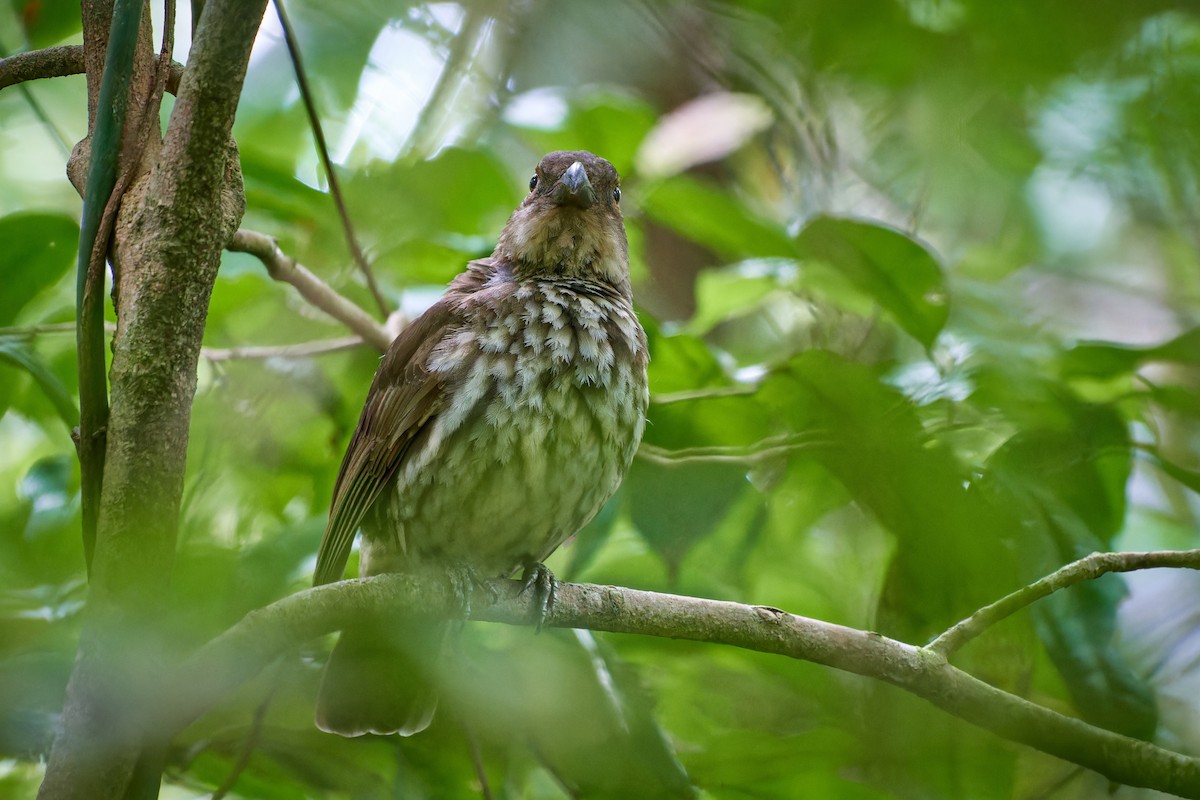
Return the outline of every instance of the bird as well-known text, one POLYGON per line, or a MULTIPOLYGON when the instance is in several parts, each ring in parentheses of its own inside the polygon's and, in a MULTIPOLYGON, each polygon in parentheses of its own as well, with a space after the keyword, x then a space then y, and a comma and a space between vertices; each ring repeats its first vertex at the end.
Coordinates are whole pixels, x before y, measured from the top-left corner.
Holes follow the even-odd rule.
MULTIPOLYGON (((356 533, 361 529, 360 576, 434 569, 465 569, 476 576, 547 575, 541 562, 586 524, 615 493, 637 450, 646 423, 648 343, 633 306, 619 176, 610 162, 587 151, 555 151, 544 156, 537 165, 528 192, 507 221, 491 256, 469 262, 442 297, 398 334, 381 360, 338 473, 314 574, 314 586, 342 579, 356 533)), ((347 736, 419 733, 431 724, 437 702, 437 673, 453 623, 404 616, 345 629, 331 653, 319 687, 315 718, 320 730, 347 736)))

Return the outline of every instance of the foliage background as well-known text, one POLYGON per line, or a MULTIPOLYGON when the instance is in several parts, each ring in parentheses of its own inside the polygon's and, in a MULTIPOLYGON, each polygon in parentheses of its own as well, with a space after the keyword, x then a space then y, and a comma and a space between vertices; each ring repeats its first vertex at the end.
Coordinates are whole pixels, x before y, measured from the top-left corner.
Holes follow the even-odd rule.
MULTIPOLYGON (((470 259, 485 254, 546 149, 590 148, 621 169, 637 296, 652 342, 652 412, 645 445, 619 497, 550 564, 564 578, 760 603, 921 643, 986 602, 1094 549, 1196 547, 1200 270, 1200 14, 1182 2, 1009 4, 978 0, 856 0, 852 2, 544 2, 400 4, 303 0, 289 4, 356 227, 388 300, 411 317, 470 259)), ((164 797, 195 797, 235 778, 234 796, 478 797, 469 744, 475 741, 497 797, 1091 797, 1106 789, 1094 777, 976 731, 892 690, 810 665, 691 643, 471 625, 449 673, 438 724, 414 740, 334 740, 310 727, 311 705, 326 642, 247 688, 188 731, 173 750, 164 797)), ((63 176, 69 146, 86 133, 85 88, 82 77, 32 83, 0 93, 0 796, 33 796, 71 663, 87 586, 79 541, 78 471, 69 434, 76 412, 72 276, 80 201, 63 176)), ((378 356, 365 347, 313 357, 225 358, 225 348, 310 342, 346 334, 247 256, 227 253, 214 293, 193 422, 172 612, 181 650, 207 640, 247 611, 307 586, 337 466, 378 356)), ((994 684, 1115 729, 1200 753, 1194 696, 1200 588, 1194 575, 1151 572, 1077 588, 991 631, 958 661, 994 684)), ((235 126, 247 186, 246 222, 368 309, 372 302, 348 255, 272 10, 267 11, 235 126)), ((16 0, 0 13, 0 44, 9 52, 78 40, 77 6, 16 0)), ((176 59, 186 61, 188 11, 182 6, 176 59)))

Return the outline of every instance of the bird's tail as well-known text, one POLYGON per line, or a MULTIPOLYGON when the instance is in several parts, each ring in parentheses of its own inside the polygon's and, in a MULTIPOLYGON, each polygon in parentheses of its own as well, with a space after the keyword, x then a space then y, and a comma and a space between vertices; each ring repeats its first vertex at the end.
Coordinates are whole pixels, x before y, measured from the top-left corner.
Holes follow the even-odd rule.
POLYGON ((373 624, 344 631, 331 654, 322 679, 316 706, 315 723, 323 731, 351 737, 371 733, 410 736, 429 727, 437 706, 436 673, 452 627, 442 622, 414 621, 405 620, 397 623, 373 624))

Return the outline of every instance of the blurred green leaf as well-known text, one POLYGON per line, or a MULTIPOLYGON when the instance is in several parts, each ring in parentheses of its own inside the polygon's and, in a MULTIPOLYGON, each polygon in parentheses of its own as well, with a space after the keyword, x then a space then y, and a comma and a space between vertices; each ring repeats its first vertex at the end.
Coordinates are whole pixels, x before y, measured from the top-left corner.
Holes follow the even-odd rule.
POLYGON ((1037 631, 1056 667, 1063 677, 1081 716, 1093 724, 1139 739, 1151 740, 1158 724, 1158 711, 1153 686, 1136 673, 1125 655, 1114 643, 1118 604, 1128 595, 1121 576, 1110 574, 1054 594, 1040 602, 1033 610, 1037 631))
POLYGON ((1157 448, 1151 448, 1148 452, 1154 464, 1167 475, 1192 491, 1200 495, 1200 471, 1185 468, 1163 457, 1157 448))
MULTIPOLYGON (((1111 540, 1125 523, 1126 487, 1132 466, 1131 445, 1124 422, 1111 408, 1082 404, 1065 397, 1061 402, 1071 425, 1053 429, 1024 431, 1008 440, 988 461, 988 481, 998 503, 1017 511, 1024 523, 1011 531, 1021 552, 1025 578, 1030 581, 1090 552, 1110 549, 1111 540)), ((1082 716, 1094 723, 1131 736, 1148 739, 1155 731, 1158 717, 1152 688, 1134 671, 1114 642, 1117 607, 1126 594, 1123 579, 1114 574, 1055 594, 1038 604, 1033 611, 1037 631, 1082 716)))
POLYGON ((24 370, 32 377, 50 401, 61 419, 71 429, 78 424, 79 413, 72 398, 63 385, 31 348, 28 341, 22 337, 0 336, 0 361, 24 370))
POLYGON ((1112 343, 1088 342, 1076 345, 1065 353, 1063 359, 1063 373, 1068 376, 1079 376, 1095 378, 1109 378, 1130 372, 1149 362, 1169 362, 1196 366, 1200 363, 1200 328, 1194 328, 1162 344, 1145 347, 1137 347, 1112 343))
POLYGON ((79 234, 78 222, 66 215, 36 212, 20 212, 0 218, 0 242, 5 243, 0 250, 0 274, 5 276, 4 291, 0 293, 0 326, 11 325, 22 308, 40 292, 57 283, 72 265, 79 234))
POLYGON ((691 548, 716 528, 739 497, 750 488, 746 478, 746 468, 737 464, 699 463, 659 464, 638 460, 630 467, 627 491, 631 516, 638 530, 667 565, 669 574, 674 575, 691 548))
POLYGON ((34 538, 48 531, 55 531, 72 518, 77 509, 76 487, 71 486, 73 464, 69 456, 57 455, 40 460, 32 466, 20 483, 18 493, 30 505, 31 511, 25 530, 26 538, 34 538))
MULTIPOLYGON (((644 136, 653 126, 656 120, 655 109, 644 100, 632 95, 609 90, 582 92, 571 104, 564 120, 550 130, 526 129, 522 131, 523 138, 533 143, 537 150, 546 152, 561 149, 585 149, 600 155, 610 161, 625 179, 633 178, 634 156, 644 136)), ((632 199, 636 208, 637 194, 630 194, 631 187, 626 183, 624 204, 632 199)))
POLYGON ((931 347, 945 323, 949 312, 948 292, 939 262, 923 245, 896 230, 872 223, 831 217, 821 217, 809 222, 798 236, 797 246, 802 257, 823 262, 837 271, 891 314, 902 328, 927 348, 931 347))
POLYGON ((729 189, 684 175, 679 175, 644 187, 640 202, 641 211, 651 219, 709 248, 728 261, 756 258, 793 257, 795 249, 782 226, 758 216, 729 189))
POLYGON ((10 4, 19 19, 31 50, 58 44, 81 31, 81 23, 79 9, 76 5, 52 0, 11 0, 10 4))
POLYGON ((731 382, 715 355, 701 338, 684 334, 667 335, 658 330, 651 321, 647 326, 651 359, 648 369, 651 387, 657 394, 667 394, 710 387, 728 386, 731 382))
POLYGON ((899 545, 881 601, 890 626, 881 628, 908 640, 920 640, 940 631, 942 627, 1002 595, 1010 580, 1011 558, 1006 556, 1001 536, 1005 520, 984 498, 969 490, 969 473, 951 451, 928 438, 909 400, 884 382, 876 370, 821 351, 810 351, 792 360, 786 369, 771 374, 760 388, 761 401, 784 414, 790 428, 811 438, 813 454, 882 525, 896 535, 899 545))

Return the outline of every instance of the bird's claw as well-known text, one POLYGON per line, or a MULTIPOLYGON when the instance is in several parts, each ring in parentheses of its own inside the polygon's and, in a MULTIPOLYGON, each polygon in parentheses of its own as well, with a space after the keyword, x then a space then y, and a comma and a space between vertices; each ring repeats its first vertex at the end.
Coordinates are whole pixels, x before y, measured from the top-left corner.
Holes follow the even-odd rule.
POLYGON ((523 595, 532 590, 531 616, 535 624, 535 631, 540 632, 544 622, 551 611, 557 598, 558 582, 551 570, 540 562, 528 562, 524 568, 521 579, 522 587, 519 594, 523 595))
POLYGON ((482 579, 473 567, 464 563, 451 565, 447 570, 447 577, 453 594, 459 605, 461 613, 465 620, 471 616, 471 597, 476 588, 483 587, 494 595, 495 589, 482 579))

